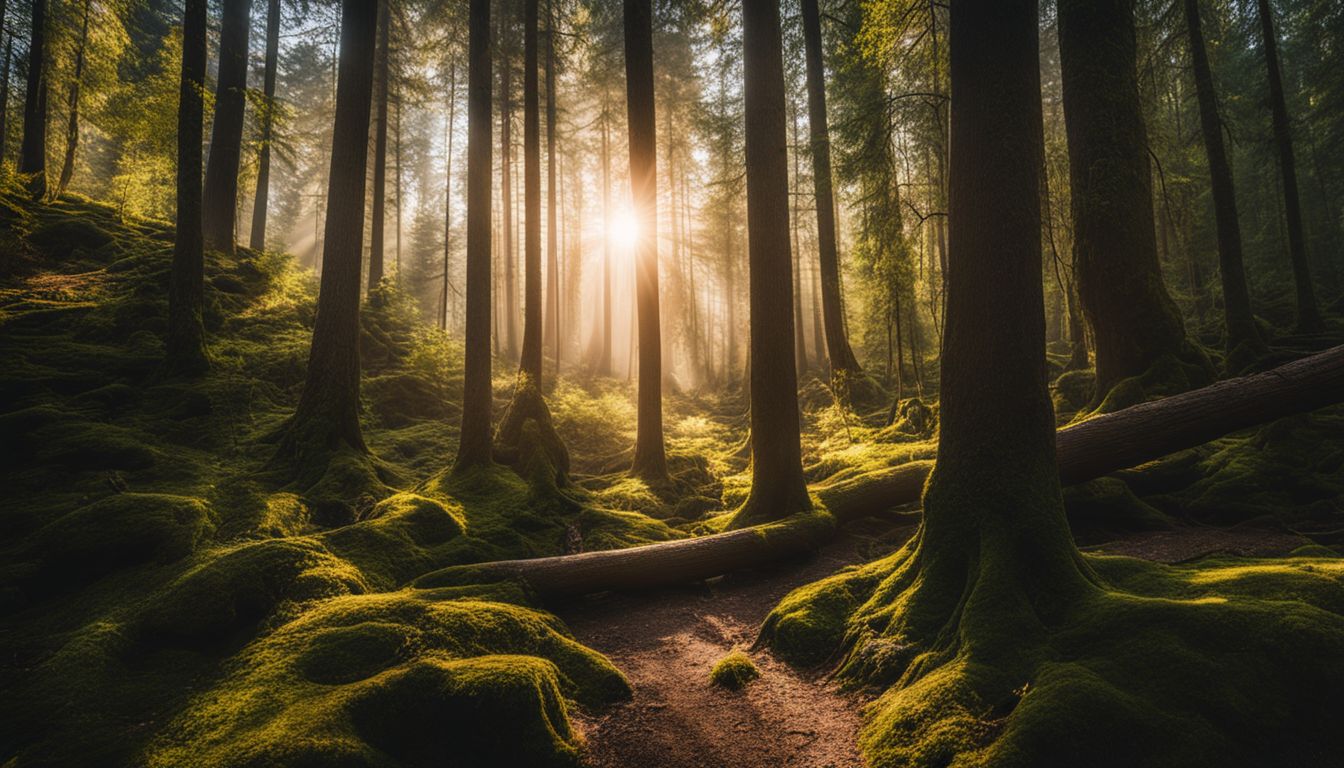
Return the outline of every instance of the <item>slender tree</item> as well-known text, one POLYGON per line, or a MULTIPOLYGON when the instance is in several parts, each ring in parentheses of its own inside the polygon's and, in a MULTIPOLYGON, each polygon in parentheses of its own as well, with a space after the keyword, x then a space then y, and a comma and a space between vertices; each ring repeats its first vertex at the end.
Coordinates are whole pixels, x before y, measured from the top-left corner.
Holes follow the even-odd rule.
POLYGON ((636 298, 638 321, 639 372, 637 434, 631 473, 650 482, 660 482, 668 478, 663 434, 661 390, 662 373, 657 244, 657 205, 656 128, 653 68, 652 9, 651 0, 625 0, 623 5, 628 129, 632 199, 638 224, 636 251, 636 298))
POLYGON ((441 289, 442 303, 440 309, 440 329, 447 331, 451 308, 450 295, 450 280, 452 237, 452 185, 457 104, 457 61, 453 60, 450 65, 448 100, 448 116, 445 129, 446 158, 445 181, 444 252, 443 268, 441 289))
POLYGON ((46 164, 46 137, 48 102, 48 82, 46 66, 47 0, 31 0, 31 25, 22 140, 17 171, 28 176, 27 189, 34 199, 44 198, 47 193, 46 164))
POLYGON ((1224 303, 1227 352, 1232 353, 1242 348, 1253 355, 1264 348, 1254 321, 1245 275, 1241 236, 1231 168, 1227 158, 1211 69, 1203 36, 1198 0, 1183 0, 1203 137, 1211 179, 1224 303))
POLYGON ((467 192, 467 228, 464 389, 460 443, 454 466, 457 471, 488 464, 492 461, 491 427, 492 392, 491 381, 491 229, 492 139, 491 135, 492 69, 490 38, 490 0, 471 0, 469 16, 467 192))
POLYGON ((203 223, 206 248, 232 255, 234 251, 234 235, 245 103, 251 0, 223 0, 219 48, 219 61, 210 149, 205 172, 203 223))
POLYGON ((827 120, 822 44, 818 0, 801 0, 804 35, 809 124, 819 252, 823 318, 829 361, 833 378, 841 380, 858 374, 861 370, 848 342, 843 313, 833 194, 829 130, 827 120))
POLYGON ((337 87, 322 266, 317 312, 305 384, 296 412, 287 425, 276 459, 295 462, 301 471, 343 449, 366 453, 359 421, 360 366, 359 361, 361 252, 363 239, 367 162, 377 14, 376 4, 367 0, 342 0, 337 87))
POLYGON ((77 41, 75 59, 67 105, 67 121, 65 151, 56 191, 58 197, 66 189, 73 175, 77 149, 79 142, 79 121, 81 88, 85 66, 92 4, 91 0, 85 0, 82 9, 81 30, 77 41))
POLYGON ((385 248, 385 218, 386 166, 388 135, 388 108, 390 88, 390 0, 377 0, 378 7, 377 26, 377 50, 375 56, 374 98, 376 103, 374 148, 373 153, 372 204, 370 224, 370 247, 367 290, 371 296, 380 284, 384 276, 385 248))
POLYGON ((517 295, 515 280, 516 266, 513 219, 514 215, 512 177, 513 152, 512 141, 513 108, 512 17, 515 0, 501 0, 501 17, 498 21, 500 42, 500 136, 501 168, 500 172, 501 190, 501 260, 504 295, 501 310, 504 337, 501 345, 506 356, 511 360, 518 357, 516 333, 517 295))
POLYGON ((249 245, 254 250, 263 250, 266 245, 266 233, 269 203, 270 169, 276 104, 275 100, 281 9, 280 0, 268 0, 266 43, 263 83, 263 97, 264 109, 261 118, 261 141, 258 162, 258 170, 249 245))
POLYGON ((520 374, 530 378, 537 387, 541 385, 543 351, 542 328, 542 285, 541 266, 539 85, 538 74, 538 32, 539 0, 525 0, 524 79, 524 330, 520 374))
POLYGON ((1317 332, 1325 328, 1316 301, 1309 265, 1303 224, 1290 122, 1287 110, 1278 52, 1278 44, 1272 10, 1269 0, 1258 0, 1257 4, 1262 36, 1262 47, 1265 52, 1274 137, 1278 153, 1283 185, 1284 207, 1288 233, 1289 249, 1296 290, 1296 325, 1299 332, 1317 332))
POLYGON ((750 311, 749 376, 752 482, 749 498, 733 519, 734 527, 781 518, 812 507, 802 472, 796 369, 794 357, 793 292, 789 227, 788 166, 782 47, 778 4, 772 0, 742 0, 745 109, 745 143, 750 311))
MULTIPOLYGON (((4 30, 2 14, 0 14, 0 34, 5 34, 5 49, 3 67, 0 71, 0 163, 3 163, 4 159, 7 154, 8 116, 10 81, 12 62, 13 35, 4 30)), ((0 0, 0 10, 3 10, 3 0, 0 0)))
POLYGON ((554 43, 555 29, 555 18, 551 0, 546 0, 546 44, 545 59, 547 174, 547 274, 545 327, 552 340, 556 377, 560 372, 562 335, 560 325, 560 304, 557 208, 556 139, 556 126, 557 116, 554 43))
POLYGON ((602 305, 601 356, 598 372, 601 376, 612 376, 612 333, 613 327, 612 302, 611 185, 610 165, 609 106, 604 90, 603 110, 600 118, 602 127, 601 144, 603 224, 602 305))
POLYGON ((189 375, 201 373, 208 368, 202 316, 204 303, 204 250, 202 224, 202 180, 203 96, 207 59, 207 0, 187 0, 184 8, 182 32, 182 56, 177 125, 176 229, 172 265, 169 277, 169 313, 166 346, 167 366, 170 371, 189 375))
POLYGON ((1071 182, 1075 272, 1083 310, 1093 332, 1096 351, 1096 382, 1094 404, 1100 404, 1119 380, 1144 374, 1163 357, 1180 356, 1188 351, 1182 319, 1163 282, 1157 247, 1147 140, 1138 88, 1133 0, 1059 0, 1058 33, 1071 182))

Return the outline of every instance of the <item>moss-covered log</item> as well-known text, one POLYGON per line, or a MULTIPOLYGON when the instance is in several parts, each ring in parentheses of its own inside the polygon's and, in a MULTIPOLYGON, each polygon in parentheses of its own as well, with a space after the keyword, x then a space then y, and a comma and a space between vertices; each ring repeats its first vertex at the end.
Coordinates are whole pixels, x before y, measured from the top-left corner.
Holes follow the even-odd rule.
MULTIPOLYGON (((624 549, 542 558, 490 562, 441 570, 421 577, 415 584, 426 587, 493 579, 521 578, 538 594, 552 596, 581 594, 613 589, 644 589, 688 582, 769 563, 812 550, 830 537, 836 523, 878 514, 898 506, 917 502, 934 463, 919 460, 813 490, 825 510, 781 522, 713 535, 624 549)), ((1065 484, 1079 483, 1208 441, 1231 432, 1344 401, 1344 345, 1259 374, 1223 381, 1211 386, 1094 418, 1057 432, 1057 448, 1060 477, 1065 484)))

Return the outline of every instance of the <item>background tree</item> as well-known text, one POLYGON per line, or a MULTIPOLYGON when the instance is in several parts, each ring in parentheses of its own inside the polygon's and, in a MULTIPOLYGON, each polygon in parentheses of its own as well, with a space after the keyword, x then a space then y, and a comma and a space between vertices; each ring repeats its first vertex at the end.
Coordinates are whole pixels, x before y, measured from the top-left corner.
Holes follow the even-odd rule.
POLYGON ((182 53, 177 135, 178 148, 176 226, 172 266, 169 278, 169 312, 166 344, 167 366, 171 371, 186 374, 199 374, 208 368, 202 316, 204 304, 204 249, 202 225, 202 172, 203 98, 207 59, 207 0, 187 0, 184 8, 182 28, 182 53))
POLYGON ((222 7, 219 52, 219 70, 216 88, 213 124, 205 175, 203 206, 203 227, 206 249, 233 255, 234 243, 242 136, 244 124, 251 0, 223 0, 222 7))
POLYGON ((56 191, 58 197, 67 188, 73 175, 75 166, 75 157, 79 142, 79 120, 81 87, 83 82, 89 35, 89 26, 93 0, 84 0, 81 15, 80 30, 76 46, 74 66, 67 103, 67 125, 65 136, 64 156, 56 191))
POLYGON ((37 200, 47 195, 46 157, 47 100, 49 87, 46 70, 47 0, 32 0, 29 52, 23 126, 23 135, 17 171, 30 176, 27 185, 29 193, 37 200))
POLYGON ((385 275, 385 260, 386 176, 388 145, 388 107, 391 88, 390 65, 390 35, 391 19, 390 10, 391 0, 377 0, 378 8, 377 50, 375 55, 374 96, 375 101, 372 191, 372 205, 370 229, 370 245, 367 289, 371 297, 379 287, 385 275))
POLYGON ((268 0, 266 28, 266 44, 264 64, 262 121, 255 197, 249 244, 253 250, 263 250, 266 246, 266 234, 270 193, 270 168, 277 107, 275 97, 281 15, 281 0, 268 0))

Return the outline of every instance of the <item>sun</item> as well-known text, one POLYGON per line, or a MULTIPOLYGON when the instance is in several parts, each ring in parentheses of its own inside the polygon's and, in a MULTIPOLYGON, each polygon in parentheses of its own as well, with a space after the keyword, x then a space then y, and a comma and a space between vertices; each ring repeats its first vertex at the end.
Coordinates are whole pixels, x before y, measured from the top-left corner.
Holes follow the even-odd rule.
POLYGON ((616 211, 609 227, 608 236, 611 243, 619 249, 632 250, 638 242, 640 228, 638 219, 630 208, 624 207, 616 211))

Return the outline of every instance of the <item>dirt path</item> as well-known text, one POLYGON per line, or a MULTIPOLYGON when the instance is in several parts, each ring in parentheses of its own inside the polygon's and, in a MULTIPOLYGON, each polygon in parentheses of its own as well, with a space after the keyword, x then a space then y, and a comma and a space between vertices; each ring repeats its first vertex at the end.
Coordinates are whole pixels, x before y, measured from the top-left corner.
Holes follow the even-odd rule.
POLYGON ((864 765, 856 746, 863 696, 840 691, 822 675, 799 672, 764 650, 748 651, 762 676, 738 693, 710 684, 709 668, 735 647, 748 650, 765 615, 789 590, 884 553, 868 539, 846 535, 806 562, 789 564, 771 571, 730 575, 702 587, 663 591, 656 596, 607 594, 562 607, 557 612, 581 642, 607 655, 628 677, 634 689, 633 699, 591 719, 579 718, 589 748, 588 763, 595 768, 765 768, 850 768, 864 765))
MULTIPOLYGON (((790 589, 830 575, 843 566, 880 557, 900 542, 899 534, 879 546, 870 538, 848 532, 806 562, 785 564, 771 571, 729 575, 706 586, 638 595, 604 594, 559 607, 555 610, 581 642, 607 655, 628 677, 634 689, 633 699, 596 716, 577 718, 588 744, 587 764, 595 768, 852 768, 864 765, 856 746, 864 696, 840 691, 823 676, 796 671, 764 650, 749 652, 763 676, 741 692, 730 692, 709 683, 709 668, 735 647, 748 650, 765 615, 790 589)), ((1282 555, 1304 542, 1298 537, 1259 530, 1184 528, 1136 535, 1086 549, 1173 563, 1217 553, 1257 556, 1282 555)))

